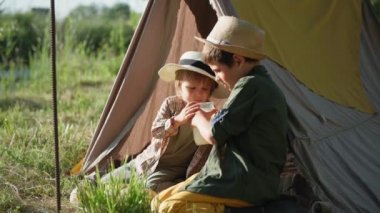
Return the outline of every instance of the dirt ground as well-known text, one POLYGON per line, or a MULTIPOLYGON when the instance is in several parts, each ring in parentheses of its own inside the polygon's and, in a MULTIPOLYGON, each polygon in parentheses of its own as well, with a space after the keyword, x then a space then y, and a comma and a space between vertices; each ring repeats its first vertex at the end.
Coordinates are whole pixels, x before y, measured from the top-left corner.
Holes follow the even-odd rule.
MULTIPOLYGON (((26 207, 23 208, 21 212, 30 213, 50 213, 57 212, 56 210, 57 208, 56 199, 57 198, 53 197, 51 199, 49 198, 40 199, 30 200, 25 201, 26 207)), ((61 201, 61 208, 60 212, 65 213, 71 213, 80 212, 77 207, 74 206, 70 203, 69 203, 68 199, 63 198, 61 201)))

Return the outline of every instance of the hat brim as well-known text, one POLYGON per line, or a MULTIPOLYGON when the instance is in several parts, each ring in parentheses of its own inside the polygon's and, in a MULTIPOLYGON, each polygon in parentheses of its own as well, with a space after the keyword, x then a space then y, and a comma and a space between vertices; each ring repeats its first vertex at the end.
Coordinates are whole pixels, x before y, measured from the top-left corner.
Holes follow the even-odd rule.
POLYGON ((232 53, 247 57, 253 59, 261 60, 267 57, 264 53, 261 53, 257 51, 250 49, 244 47, 231 45, 223 44, 217 44, 210 41, 206 39, 198 37, 195 37, 195 39, 203 43, 208 44, 222 50, 232 53))
MULTIPOLYGON (((210 78, 215 81, 215 77, 200 69, 196 67, 188 65, 182 65, 171 63, 169 63, 165 65, 158 71, 159 78, 167 82, 171 82, 175 80, 175 73, 179 70, 187 70, 195 72, 206 76, 210 78)), ((212 94, 213 97, 218 98, 222 98, 220 99, 226 98, 230 95, 227 89, 222 85, 218 82, 217 81, 218 86, 215 89, 212 94)))

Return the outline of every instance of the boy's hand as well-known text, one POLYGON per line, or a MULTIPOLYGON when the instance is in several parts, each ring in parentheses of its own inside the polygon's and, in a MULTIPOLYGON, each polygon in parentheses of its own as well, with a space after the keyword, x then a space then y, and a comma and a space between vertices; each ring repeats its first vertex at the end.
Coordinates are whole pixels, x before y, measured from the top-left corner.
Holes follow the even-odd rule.
POLYGON ((212 129, 210 122, 211 118, 217 110, 215 109, 209 112, 205 112, 202 110, 197 111, 195 114, 195 115, 191 121, 191 125, 199 130, 200 133, 205 140, 210 144, 216 144, 216 140, 213 137, 211 131, 211 127, 212 129))
POLYGON ((200 104, 196 102, 190 102, 186 104, 186 105, 181 111, 179 114, 174 117, 175 122, 175 126, 178 127, 184 124, 189 122, 194 116, 197 111, 199 111, 200 107, 200 104))
POLYGON ((204 119, 208 121, 210 121, 213 115, 219 110, 216 109, 214 109, 208 112, 204 112, 203 110, 200 110, 196 112, 194 117, 191 122, 191 123, 194 127, 198 121, 196 120, 200 119, 204 119))

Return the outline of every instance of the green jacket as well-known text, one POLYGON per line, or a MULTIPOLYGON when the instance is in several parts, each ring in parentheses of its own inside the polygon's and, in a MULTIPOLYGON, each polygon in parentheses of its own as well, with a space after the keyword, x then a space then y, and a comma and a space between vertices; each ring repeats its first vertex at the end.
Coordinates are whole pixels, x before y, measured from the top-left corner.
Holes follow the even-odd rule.
POLYGON ((282 93, 272 80, 263 66, 256 66, 247 76, 240 78, 234 87, 227 101, 224 106, 212 121, 212 133, 217 142, 214 146, 205 165, 197 176, 185 189, 189 191, 220 197, 239 199, 253 204, 258 205, 270 200, 277 198, 280 175, 285 160, 286 152, 287 114, 287 107, 285 99, 282 93))

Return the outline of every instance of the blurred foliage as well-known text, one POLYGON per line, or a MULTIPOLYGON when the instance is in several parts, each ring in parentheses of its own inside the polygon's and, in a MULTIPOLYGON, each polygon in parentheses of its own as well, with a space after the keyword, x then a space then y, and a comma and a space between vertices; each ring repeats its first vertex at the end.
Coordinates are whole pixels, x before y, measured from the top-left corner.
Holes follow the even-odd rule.
POLYGON ((121 51, 125 52, 133 35, 134 30, 134 26, 131 26, 128 20, 131 13, 128 5, 119 3, 110 8, 106 7, 98 7, 95 5, 85 6, 81 6, 73 10, 65 20, 63 24, 63 33, 61 34, 67 37, 62 40, 74 46, 82 45, 87 54, 96 54, 106 48, 117 53, 121 51))
POLYGON ((121 3, 117 3, 112 7, 108 9, 105 10, 103 14, 104 14, 104 17, 111 20, 120 19, 124 20, 128 20, 130 17, 131 12, 129 6, 125 4, 121 3))
POLYGON ((44 37, 44 31, 40 29, 45 29, 47 25, 47 18, 38 14, 28 13, 24 14, 0 14, 0 47, 1 51, 0 58, 0 68, 9 69, 12 63, 20 63, 25 65, 29 65, 29 60, 31 56, 36 50, 39 46, 44 37))
POLYGON ((120 19, 127 20, 129 19, 131 13, 130 9, 128 5, 123 3, 118 3, 110 7, 101 7, 94 4, 87 6, 79 6, 70 12, 69 16, 67 16, 71 19, 77 20, 90 19, 95 17, 99 17, 106 20, 116 20, 120 19))
MULTIPOLYGON (((79 46, 84 50, 86 54, 97 54, 101 51, 110 51, 116 54, 126 51, 134 32, 136 21, 130 21, 131 12, 128 5, 119 3, 111 7, 97 7, 96 5, 84 6, 80 6, 75 9, 61 22, 57 23, 57 39, 58 49, 68 45, 74 49, 79 46)), ((22 13, 12 14, 0 13, 0 69, 5 70, 14 69, 16 64, 20 67, 29 66, 31 58, 33 54, 46 46, 44 43, 48 42, 49 22, 50 18, 48 13, 27 12, 29 13, 22 13)))

